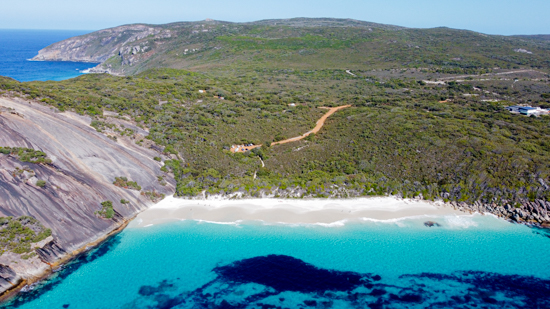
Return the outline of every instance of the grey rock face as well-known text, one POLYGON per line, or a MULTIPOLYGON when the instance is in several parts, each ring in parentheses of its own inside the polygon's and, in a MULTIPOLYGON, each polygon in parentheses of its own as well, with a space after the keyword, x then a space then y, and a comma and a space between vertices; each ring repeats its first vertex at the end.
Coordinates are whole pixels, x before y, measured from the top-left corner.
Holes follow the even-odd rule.
POLYGON ((4 291, 8 289, 14 285, 16 285, 22 280, 20 276, 12 269, 8 266, 4 265, 0 265, 0 290, 4 291))
POLYGON ((94 215, 95 211, 100 209, 99 203, 106 200, 112 200, 115 210, 126 219, 152 203, 137 192, 116 187, 112 183, 116 177, 124 176, 140 184, 144 190, 170 194, 174 191, 175 182, 168 177, 168 186, 160 186, 156 176, 165 174, 160 171, 161 164, 152 159, 158 155, 155 151, 122 141, 114 141, 100 134, 88 124, 90 120, 72 113, 55 113, 48 108, 37 104, 29 104, 0 98, 0 105, 8 106, 18 111, 24 118, 5 113, 0 114, 0 145, 15 147, 24 147, 42 150, 53 160, 52 166, 22 163, 6 155, 0 156, 0 212, 4 215, 20 216, 29 215, 41 221, 46 227, 51 228, 61 247, 72 250, 87 242, 97 234, 111 230, 114 223, 110 220, 101 219, 94 215), (43 188, 30 186, 8 172, 25 166, 34 172, 37 179, 45 180, 48 184, 43 188), (130 204, 119 204, 122 198, 129 200, 130 204))
POLYGON ((37 253, 43 261, 50 263, 53 263, 65 255, 67 252, 57 244, 55 240, 52 240, 46 244, 41 248, 36 250, 37 253))
MULTIPOLYGON (((130 218, 153 203, 137 191, 120 188, 113 185, 115 177, 126 177, 142 186, 143 190, 169 194, 174 192, 175 182, 170 175, 159 170, 163 163, 154 160, 154 156, 160 156, 156 150, 142 148, 124 137, 115 141, 99 133, 89 125, 91 119, 72 113, 57 113, 48 107, 35 103, 31 104, 20 100, 0 98, 0 105, 15 110, 17 114, 4 112, 0 114, 0 146, 33 148, 45 152, 52 161, 51 165, 24 163, 8 155, 0 154, 0 216, 32 216, 52 231, 54 239, 37 251, 42 261, 53 262, 68 252, 78 249, 102 237, 117 227, 126 219, 130 218), (100 203, 107 200, 112 201, 115 212, 114 219, 102 219, 94 213, 102 208, 100 203), (36 186, 36 179, 45 180, 47 186, 41 187, 36 186), (158 181, 157 176, 163 176, 167 184, 163 186, 158 181), (128 200, 130 204, 120 204, 121 199, 128 200), (26 171, 26 173, 14 173, 17 169, 26 171)), ((33 273, 33 270, 23 270, 27 273, 33 273)))

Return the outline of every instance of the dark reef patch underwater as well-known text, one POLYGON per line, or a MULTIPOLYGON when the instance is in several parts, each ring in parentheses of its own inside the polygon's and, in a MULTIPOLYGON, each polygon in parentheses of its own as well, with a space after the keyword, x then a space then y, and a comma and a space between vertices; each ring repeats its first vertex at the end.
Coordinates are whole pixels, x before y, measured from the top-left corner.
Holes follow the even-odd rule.
POLYGON ((237 261, 225 266, 220 266, 213 269, 218 277, 200 288, 190 292, 178 292, 178 280, 171 281, 165 280, 154 286, 142 286, 139 291, 139 296, 133 302, 126 304, 123 308, 165 309, 174 308, 365 308, 550 308, 550 281, 527 276, 507 275, 484 272, 455 272, 449 275, 426 273, 415 275, 401 275, 399 284, 388 284, 378 275, 321 269, 293 257, 281 255, 268 255, 237 261))

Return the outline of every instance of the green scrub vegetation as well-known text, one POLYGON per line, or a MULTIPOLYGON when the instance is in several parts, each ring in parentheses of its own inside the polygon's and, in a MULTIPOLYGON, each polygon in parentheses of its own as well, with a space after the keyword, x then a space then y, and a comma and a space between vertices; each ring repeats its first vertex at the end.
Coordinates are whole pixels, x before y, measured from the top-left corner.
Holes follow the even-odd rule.
POLYGON ((19 254, 28 254, 23 257, 29 258, 33 249, 31 245, 34 243, 40 242, 52 234, 51 230, 44 227, 40 222, 33 218, 28 216, 24 216, 20 217, 0 217, 0 255, 8 251, 19 254))
POLYGON ((47 154, 41 151, 27 148, 15 147, 0 147, 0 154, 11 155, 15 157, 22 162, 27 162, 37 164, 46 163, 44 164, 51 164, 51 159, 47 158, 47 154))
MULTIPOLYGON (((110 130, 120 138, 133 138, 137 145, 154 142, 168 159, 160 170, 173 173, 177 183, 176 195, 195 196, 205 191, 212 194, 242 192, 255 197, 275 189, 300 191, 299 196, 326 196, 395 195, 469 202, 503 203, 550 198, 550 158, 550 120, 548 116, 528 117, 508 112, 506 106, 521 104, 550 108, 550 43, 532 38, 488 36, 472 32, 447 29, 404 29, 392 27, 313 27, 211 24, 208 32, 191 33, 194 23, 167 25, 183 33, 147 43, 157 54, 146 61, 127 66, 118 55, 107 61, 115 70, 126 65, 126 77, 90 73, 67 81, 22 83, 0 77, 0 88, 6 96, 21 96, 39 101, 60 111, 71 111, 92 117, 92 126, 99 132, 110 130), (318 108, 348 105, 353 105, 330 116, 321 131, 303 140, 281 145, 271 145, 277 141, 301 135, 312 129, 326 110, 318 108), (150 131, 146 137, 139 136, 132 130, 119 129, 103 111, 113 112, 150 131), (259 149, 243 153, 231 153, 231 145, 263 144, 259 149), (197 43, 196 51, 184 54, 182 48, 197 43), (517 52, 520 47, 533 53, 517 52)), ((153 200, 160 198, 156 192, 141 192, 153 200)))

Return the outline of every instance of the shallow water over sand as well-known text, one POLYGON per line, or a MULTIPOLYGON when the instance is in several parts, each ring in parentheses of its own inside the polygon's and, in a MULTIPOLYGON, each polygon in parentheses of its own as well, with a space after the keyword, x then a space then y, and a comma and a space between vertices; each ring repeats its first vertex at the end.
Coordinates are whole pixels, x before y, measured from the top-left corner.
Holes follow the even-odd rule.
POLYGON ((442 227, 425 227, 425 217, 382 221, 355 221, 340 226, 269 224, 253 221, 230 224, 219 224, 191 221, 179 221, 150 226, 129 228, 98 249, 68 267, 43 287, 21 295, 14 305, 20 308, 149 308, 362 308, 423 308, 428 305, 448 307, 476 304, 491 307, 544 308, 550 300, 550 238, 543 232, 506 222, 492 216, 472 215, 431 217, 442 227))

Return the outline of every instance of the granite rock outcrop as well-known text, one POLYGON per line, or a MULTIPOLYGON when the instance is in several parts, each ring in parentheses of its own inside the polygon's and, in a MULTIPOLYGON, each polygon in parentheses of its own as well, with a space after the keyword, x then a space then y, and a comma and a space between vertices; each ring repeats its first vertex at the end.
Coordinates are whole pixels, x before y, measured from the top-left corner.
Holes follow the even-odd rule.
POLYGON ((160 27, 139 24, 135 25, 127 25, 98 31, 93 33, 75 37, 53 44, 39 51, 38 55, 31 59, 35 61, 67 61, 101 63, 113 56, 126 51, 130 53, 138 51, 145 51, 149 48, 145 46, 132 46, 132 43, 141 40, 150 36, 160 38, 169 36, 169 29, 167 32, 160 27))
MULTIPOLYGON (((61 113, 50 107, 17 98, 0 98, 0 141, 0 145, 6 147, 21 147, 44 151, 52 162, 38 164, 22 162, 14 155, 0 154, 0 216, 30 216, 38 220, 46 227, 52 230, 52 237, 36 249, 36 255, 22 263, 14 264, 9 261, 17 261, 18 254, 8 259, 1 258, 11 252, 4 253, 0 258, 0 292, 10 289, 23 279, 32 281, 53 263, 73 251, 80 249, 110 233, 136 214, 154 203, 151 199, 138 191, 118 187, 113 184, 115 177, 126 177, 140 184, 144 191, 172 194, 176 186, 172 176, 161 171, 162 162, 156 161, 154 157, 168 158, 156 149, 139 146, 130 137, 110 138, 90 126, 91 119, 71 112, 61 113), (95 213, 101 209, 100 202, 111 200, 115 214, 111 219, 102 218, 95 213), (38 180, 45 182, 43 186, 37 185, 38 180), (157 180, 160 175, 163 179, 162 184, 157 180)), ((143 135, 148 133, 141 129, 143 135)))

